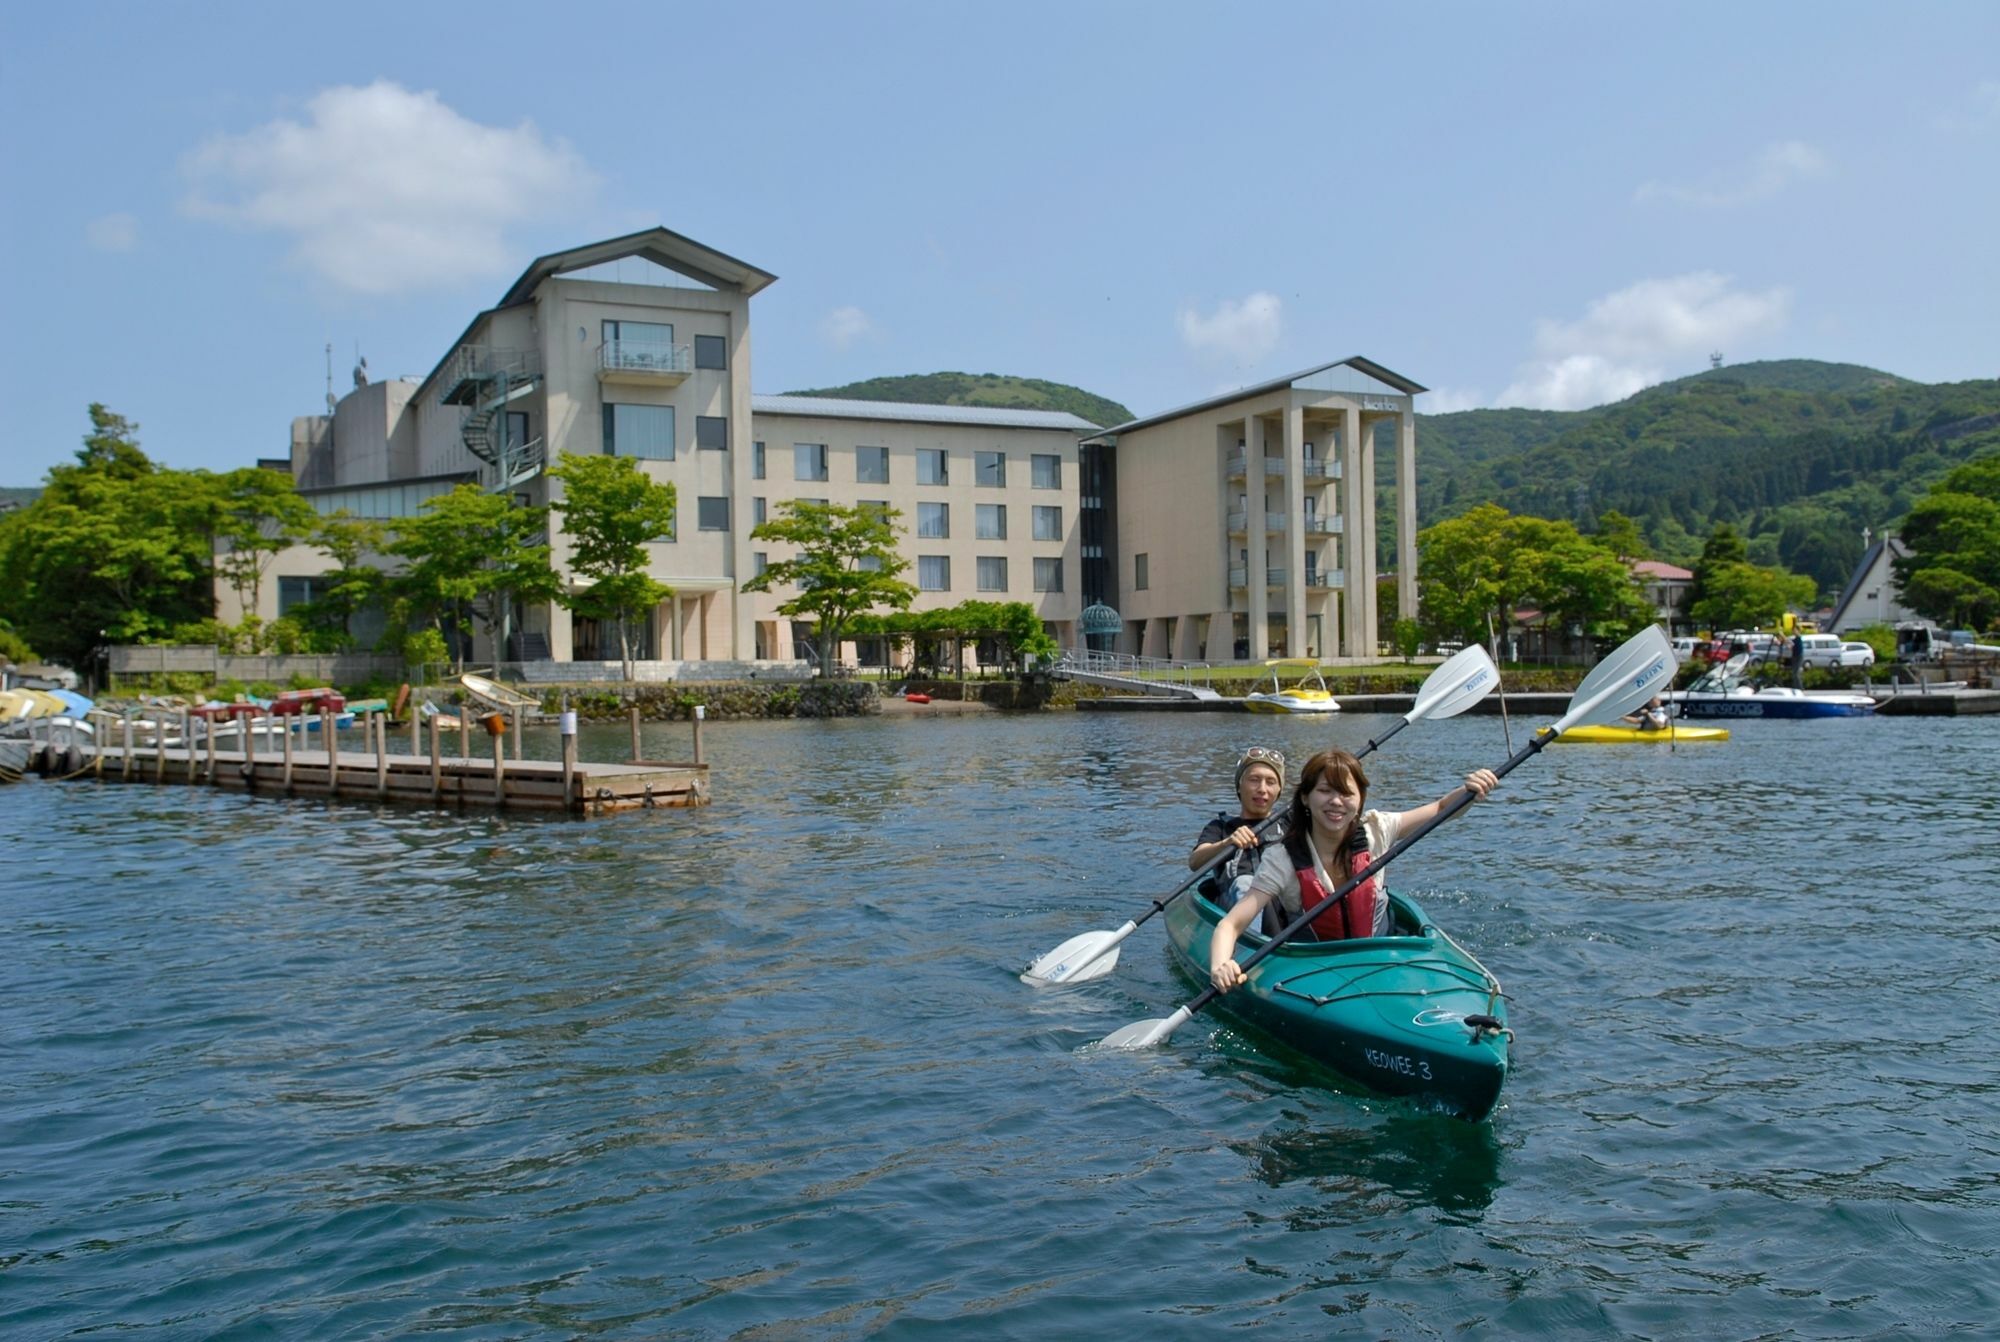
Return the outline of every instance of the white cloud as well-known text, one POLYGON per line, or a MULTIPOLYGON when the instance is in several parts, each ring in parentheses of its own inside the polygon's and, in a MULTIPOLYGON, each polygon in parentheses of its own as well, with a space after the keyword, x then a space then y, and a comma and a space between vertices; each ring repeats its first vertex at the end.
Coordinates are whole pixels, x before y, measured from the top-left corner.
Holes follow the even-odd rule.
POLYGON ((1687 205, 1710 208, 1729 208, 1768 199, 1796 183, 1830 175, 1833 164, 1822 151, 1804 142, 1792 140, 1769 144, 1745 172, 1733 177, 1715 178, 1703 184, 1691 185, 1649 181, 1639 186, 1634 197, 1641 201, 1661 199, 1687 205))
POLYGON ((566 142, 548 139, 529 121, 510 129, 479 125, 443 104, 435 92, 416 92, 380 80, 366 87, 338 86, 322 90, 307 103, 305 121, 276 120, 241 135, 212 136, 183 164, 193 187, 184 207, 194 215, 291 236, 296 259, 338 287, 372 293, 445 285, 505 271, 518 262, 521 250, 505 241, 504 229, 525 219, 571 212, 595 191, 596 177, 566 142))
POLYGON ((1253 364, 1276 349, 1282 331, 1282 303, 1276 295, 1258 290, 1239 301, 1223 300, 1212 315, 1204 316, 1190 309, 1181 309, 1176 320, 1182 341, 1192 352, 1235 364, 1253 364))
POLYGON ((1537 325, 1536 358, 1517 371, 1515 381, 1494 401, 1495 405, 1574 410, 1619 399, 1666 378, 1669 368, 1717 349, 1725 351, 1781 330, 1789 316, 1790 296, 1783 288, 1754 293, 1732 290, 1729 278, 1709 271, 1671 278, 1646 280, 1591 302, 1582 318, 1572 323, 1544 320, 1537 325))
POLYGON ((874 334, 876 328, 865 310, 855 306, 844 306, 831 310, 822 320, 819 327, 822 337, 834 350, 844 352, 863 338, 874 334))
POLYGON ((86 240, 93 249, 108 252, 128 252, 137 245, 138 225, 135 217, 127 213, 112 213, 90 221, 86 226, 86 240))

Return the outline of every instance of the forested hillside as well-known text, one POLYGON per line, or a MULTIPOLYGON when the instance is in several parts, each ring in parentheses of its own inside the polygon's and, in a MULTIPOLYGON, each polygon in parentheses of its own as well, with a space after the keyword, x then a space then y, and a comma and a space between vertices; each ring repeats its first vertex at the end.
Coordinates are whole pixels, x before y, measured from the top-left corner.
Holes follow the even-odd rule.
POLYGON ((1122 404, 1066 384, 994 374, 941 373, 876 378, 832 388, 804 390, 787 394, 844 399, 1070 412, 1100 427, 1111 427, 1135 418, 1122 404))
POLYGON ((2000 449, 2000 381, 1923 385, 1859 366, 1790 360, 1722 368, 1648 389, 1622 402, 1577 413, 1494 409, 1420 418, 1420 514, 1427 525, 1491 501, 1517 513, 1572 520, 1587 530, 1606 509, 1633 517, 1660 557, 1687 564, 1718 521, 1731 524, 1750 541, 1752 559, 1810 575, 1825 588, 1847 580, 1863 549, 1863 527, 1879 533, 1901 519, 1924 488, 1965 460, 2000 449))

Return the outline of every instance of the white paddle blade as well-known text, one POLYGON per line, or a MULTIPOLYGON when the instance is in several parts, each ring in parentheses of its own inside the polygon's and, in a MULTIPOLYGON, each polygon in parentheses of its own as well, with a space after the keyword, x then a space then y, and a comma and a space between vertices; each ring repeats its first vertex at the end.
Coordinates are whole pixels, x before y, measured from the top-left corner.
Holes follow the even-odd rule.
POLYGON ((1100 1041, 1099 1047, 1123 1049, 1139 1049, 1152 1047, 1165 1042, 1177 1028, 1191 1018, 1192 1012, 1184 1005, 1168 1018, 1143 1020, 1123 1027, 1100 1041))
POLYGON ((1549 730, 1556 735, 1574 726, 1608 723, 1635 709, 1670 686, 1677 664, 1667 634, 1657 625, 1650 625, 1611 653, 1584 678, 1564 715, 1549 730))
POLYGON ((1484 646, 1473 644, 1461 650, 1439 666, 1420 689, 1405 720, 1411 722, 1427 718, 1444 719, 1464 711, 1499 686, 1499 674, 1484 646))
POLYGON ((1035 987, 1087 981, 1110 973, 1117 963, 1117 946, 1136 925, 1129 922, 1117 932, 1091 931, 1071 938, 1031 963, 1019 976, 1024 983, 1035 987))

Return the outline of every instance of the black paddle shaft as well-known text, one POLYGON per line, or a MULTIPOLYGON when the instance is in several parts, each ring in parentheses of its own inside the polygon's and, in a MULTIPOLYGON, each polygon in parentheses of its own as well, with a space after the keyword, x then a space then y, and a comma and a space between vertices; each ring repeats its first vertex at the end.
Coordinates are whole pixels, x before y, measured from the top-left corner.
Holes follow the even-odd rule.
MULTIPOLYGON (((1231 859, 1232 854, 1223 852, 1195 872, 1172 892, 1152 900, 1150 909, 1134 921, 1134 928, 1148 920, 1231 859)), ((1365 748, 1356 754, 1357 760, 1366 756, 1408 724, 1408 719, 1403 719, 1378 739, 1371 739, 1365 748)), ((1254 832, 1260 839, 1285 818, 1286 811, 1279 811, 1260 822, 1254 832)))
MULTIPOLYGON (((1471 803, 1475 796, 1470 789, 1461 787, 1457 796, 1436 815, 1396 841, 1380 857, 1372 857, 1368 869, 1344 882, 1334 891, 1301 913, 1241 964, 1245 974, 1306 926, 1325 909, 1344 897, 1370 876, 1471 803)), ((1494 771, 1497 780, 1540 751, 1555 736, 1538 734, 1494 771)), ((1191 1013, 1200 1011, 1222 994, 1212 983, 1187 1005, 1191 1013)))

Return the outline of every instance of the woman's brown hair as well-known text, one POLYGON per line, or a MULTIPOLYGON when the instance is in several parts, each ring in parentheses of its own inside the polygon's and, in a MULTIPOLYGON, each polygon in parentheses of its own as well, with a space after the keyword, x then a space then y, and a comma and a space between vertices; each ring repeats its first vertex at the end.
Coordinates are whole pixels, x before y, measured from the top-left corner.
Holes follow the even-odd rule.
MULTIPOLYGON (((1369 784, 1359 760, 1353 754, 1338 748, 1328 748, 1313 755, 1302 767, 1297 786, 1286 814, 1284 843, 1297 868, 1310 869, 1312 856, 1305 843, 1310 834, 1311 817, 1306 798, 1322 777, 1330 776, 1336 785, 1356 791, 1365 807, 1369 784)), ((1358 813, 1349 833, 1343 837, 1338 854, 1321 854, 1323 859, 1339 868, 1339 880, 1352 875, 1347 848, 1361 828, 1358 813)))

